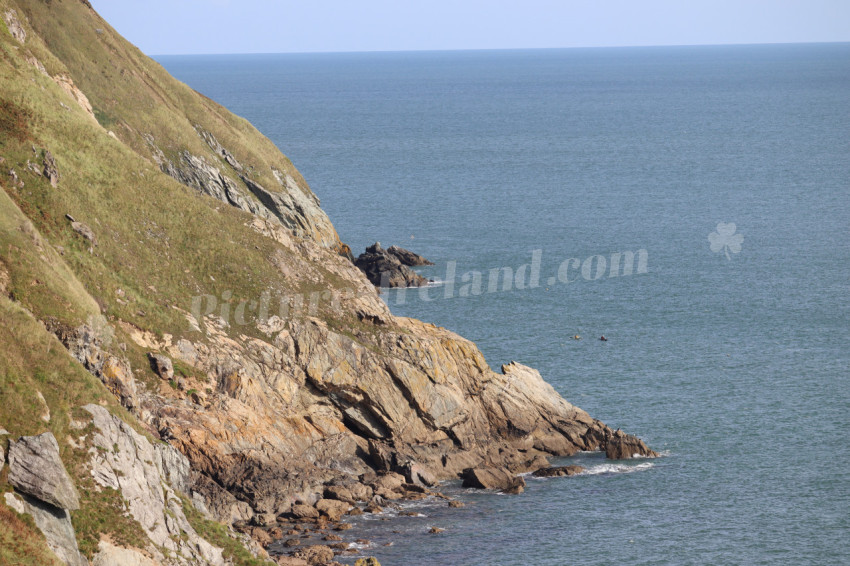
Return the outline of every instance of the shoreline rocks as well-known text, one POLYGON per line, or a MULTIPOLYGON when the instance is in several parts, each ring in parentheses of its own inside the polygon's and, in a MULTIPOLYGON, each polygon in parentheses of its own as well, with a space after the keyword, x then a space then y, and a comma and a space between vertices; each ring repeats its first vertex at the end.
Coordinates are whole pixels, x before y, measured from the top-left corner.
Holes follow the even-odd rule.
POLYGON ((381 246, 379 241, 371 246, 367 247, 365 252, 354 260, 354 265, 362 271, 374 286, 386 288, 413 287, 420 287, 425 286, 431 281, 412 270, 410 266, 425 265, 433 265, 428 260, 409 251, 392 245, 387 251, 381 246))
POLYGON ((617 429, 607 440, 605 444, 605 451, 607 459, 627 459, 635 457, 645 457, 654 458, 659 456, 658 453, 648 448, 642 440, 632 435, 627 434, 617 429))
POLYGON ((469 468, 463 472, 463 487, 470 487, 482 489, 490 489, 502 491, 509 494, 518 494, 523 492, 525 487, 525 481, 521 476, 517 476, 511 473, 507 469, 501 468, 469 468))

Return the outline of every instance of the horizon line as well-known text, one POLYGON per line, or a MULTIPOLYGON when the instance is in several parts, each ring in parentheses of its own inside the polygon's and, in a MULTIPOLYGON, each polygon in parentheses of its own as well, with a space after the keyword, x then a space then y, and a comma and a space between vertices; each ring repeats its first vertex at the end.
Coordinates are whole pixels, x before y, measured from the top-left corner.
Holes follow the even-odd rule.
POLYGON ((337 50, 317 51, 246 52, 214 53, 167 53, 145 54, 150 57, 189 56, 224 56, 247 55, 322 55, 345 54, 436 53, 463 52, 503 51, 539 51, 572 50, 609 49, 638 49, 696 47, 773 46, 784 45, 813 45, 850 44, 850 39, 840 41, 804 41, 774 42, 730 43, 661 44, 633 45, 587 46, 549 47, 463 48, 411 49, 386 49, 341 51, 337 50))

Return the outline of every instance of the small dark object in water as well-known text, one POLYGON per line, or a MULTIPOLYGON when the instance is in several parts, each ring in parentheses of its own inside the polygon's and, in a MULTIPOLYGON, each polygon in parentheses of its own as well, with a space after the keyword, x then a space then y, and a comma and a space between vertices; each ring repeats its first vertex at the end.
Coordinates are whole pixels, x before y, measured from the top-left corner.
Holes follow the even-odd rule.
POLYGON ((608 340, 603 334, 600 338, 600 341, 608 341, 608 340))

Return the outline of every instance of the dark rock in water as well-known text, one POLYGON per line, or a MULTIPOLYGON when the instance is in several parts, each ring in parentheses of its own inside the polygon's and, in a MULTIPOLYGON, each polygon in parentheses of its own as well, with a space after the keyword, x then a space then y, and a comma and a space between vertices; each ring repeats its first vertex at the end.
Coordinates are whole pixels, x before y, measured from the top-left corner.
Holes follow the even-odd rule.
POLYGON ((416 273, 396 256, 383 249, 379 243, 375 243, 356 259, 354 263, 367 277, 372 284, 379 287, 393 288, 402 287, 420 287, 428 284, 429 280, 416 273))
POLYGON ((9 441, 9 465, 8 482, 18 490, 61 509, 76 510, 80 508, 79 498, 74 485, 66 471, 60 457, 58 444, 52 433, 47 432, 37 436, 22 437, 17 441, 9 441))
POLYGON ((636 437, 617 430, 607 440, 605 446, 606 457, 610 459, 628 459, 636 456, 641 457, 656 457, 659 455, 647 447, 643 441, 636 437))
POLYGON ((434 263, 415 253, 400 247, 393 245, 386 250, 387 253, 395 257, 404 265, 412 267, 419 266, 434 265, 434 263))
POLYGON ((576 475, 586 470, 580 466, 570 465, 572 466, 551 467, 538 470, 532 473, 535 477, 559 477, 576 475))
POLYGON ((463 471, 463 487, 470 487, 482 489, 493 489, 502 491, 506 493, 516 494, 520 493, 524 490, 525 482, 522 477, 513 475, 507 470, 503 468, 470 468, 463 471))

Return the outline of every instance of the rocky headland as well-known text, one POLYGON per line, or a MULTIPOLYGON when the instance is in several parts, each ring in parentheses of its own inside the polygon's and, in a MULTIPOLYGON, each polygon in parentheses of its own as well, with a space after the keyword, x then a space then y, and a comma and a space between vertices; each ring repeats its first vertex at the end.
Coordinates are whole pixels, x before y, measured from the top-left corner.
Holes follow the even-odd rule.
POLYGON ((550 468, 550 459, 589 450, 603 450, 609 458, 656 455, 640 439, 611 428, 563 399, 534 369, 512 361, 494 372, 473 342, 432 324, 391 314, 376 287, 427 285, 411 268, 427 261, 398 247, 371 246, 355 261, 296 168, 251 125, 175 80, 118 35, 85 1, 0 0, 0 187, 0 486, 4 491, 0 548, 13 562, 28 552, 44 564, 257 564, 269 557, 265 548, 307 534, 321 534, 322 544, 282 547, 294 556, 276 559, 285 564, 325 564, 344 551, 337 538, 352 514, 375 513, 401 499, 438 498, 439 481, 458 478, 471 487, 517 493, 523 490, 522 472, 568 476, 577 470, 550 468))

